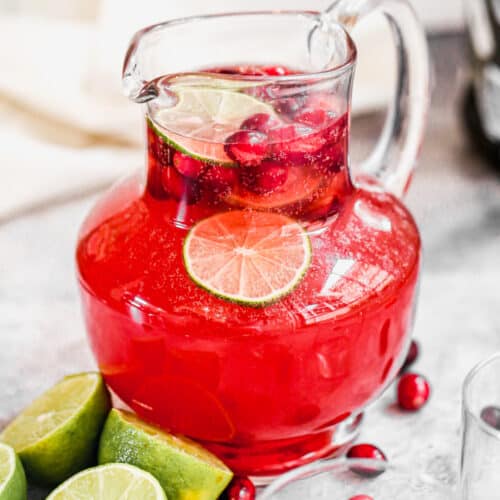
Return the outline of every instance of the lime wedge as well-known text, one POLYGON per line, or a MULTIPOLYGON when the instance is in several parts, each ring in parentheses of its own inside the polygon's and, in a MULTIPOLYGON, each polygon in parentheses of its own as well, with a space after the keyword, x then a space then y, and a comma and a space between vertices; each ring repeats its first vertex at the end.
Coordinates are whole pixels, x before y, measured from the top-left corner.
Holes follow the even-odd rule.
POLYGON ((240 126, 245 119, 257 113, 265 113, 276 118, 276 114, 273 107, 249 95, 236 91, 203 87, 175 86, 171 90, 176 94, 177 100, 174 106, 167 108, 159 108, 150 117, 150 125, 156 133, 174 148, 190 156, 202 161, 230 166, 234 165, 234 161, 229 158, 224 150, 224 144, 227 137, 239 130, 240 126))
POLYGON ((198 444, 186 438, 171 435, 141 421, 131 413, 113 409, 110 413, 103 430, 99 450, 99 464, 116 462, 129 463, 149 472, 159 481, 170 500, 216 500, 232 478, 232 472, 217 458, 198 444))
POLYGON ((184 263, 188 274, 195 283, 209 292, 223 299, 250 306, 262 306, 274 302, 290 293, 301 281, 310 265, 312 252, 310 242, 306 232, 298 223, 281 214, 266 212, 241 210, 220 213, 203 220, 194 226, 185 239, 183 250, 184 263))
POLYGON ((7 426, 0 436, 0 440, 10 445, 15 449, 24 465, 28 477, 37 483, 51 485, 58 484, 73 474, 92 464, 94 460, 99 435, 110 406, 108 393, 104 385, 101 375, 96 373, 85 373, 67 377, 37 399, 7 426))
POLYGON ((10 446, 0 443, 0 500, 25 500, 27 497, 27 487, 25 475, 22 465, 14 450, 10 446))
POLYGON ((156 479, 150 474, 136 467, 124 464, 110 464, 87 469, 68 479, 48 496, 46 500, 75 500, 79 499, 92 500, 167 500, 165 493, 156 479))

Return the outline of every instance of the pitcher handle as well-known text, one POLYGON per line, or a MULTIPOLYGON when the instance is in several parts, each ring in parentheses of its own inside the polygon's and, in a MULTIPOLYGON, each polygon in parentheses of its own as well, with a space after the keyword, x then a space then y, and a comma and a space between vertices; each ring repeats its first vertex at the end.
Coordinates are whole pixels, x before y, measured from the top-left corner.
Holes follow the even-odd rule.
POLYGON ((430 93, 430 77, 428 49, 424 31, 413 9, 406 0, 336 0, 324 13, 332 20, 345 26, 349 32, 365 15, 377 12, 382 13, 389 22, 397 51, 397 82, 395 96, 389 107, 385 123, 380 137, 372 153, 360 166, 358 181, 362 183, 365 178, 371 183, 375 180, 383 189, 401 197, 408 188, 419 152, 424 133, 430 93))

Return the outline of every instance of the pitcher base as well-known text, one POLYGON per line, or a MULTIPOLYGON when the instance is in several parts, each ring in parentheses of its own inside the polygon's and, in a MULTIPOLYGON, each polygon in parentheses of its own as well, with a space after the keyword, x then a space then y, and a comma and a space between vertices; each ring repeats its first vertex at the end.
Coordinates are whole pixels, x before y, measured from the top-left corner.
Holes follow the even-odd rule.
POLYGON ((265 442, 256 446, 240 447, 210 444, 206 446, 220 458, 237 474, 249 476, 257 486, 266 485, 278 476, 290 470, 322 458, 327 458, 340 455, 349 444, 358 436, 363 418, 363 413, 349 418, 327 431, 312 435, 295 439, 265 442))

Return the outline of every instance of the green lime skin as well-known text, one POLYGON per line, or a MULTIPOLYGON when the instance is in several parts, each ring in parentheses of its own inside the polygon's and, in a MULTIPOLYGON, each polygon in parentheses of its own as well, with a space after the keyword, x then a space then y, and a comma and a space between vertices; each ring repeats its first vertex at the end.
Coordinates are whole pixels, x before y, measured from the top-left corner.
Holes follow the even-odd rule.
POLYGON ((100 464, 118 462, 131 464, 149 472, 159 481, 166 493, 169 500, 216 500, 232 479, 233 474, 220 460, 199 445, 185 438, 168 434, 157 428, 144 423, 128 412, 113 409, 110 413, 101 436, 98 460, 100 464))
POLYGON ((0 500, 27 500, 27 484, 25 472, 19 457, 16 454, 15 459, 15 466, 13 474, 4 485, 0 485, 0 500))
MULTIPOLYGON (((22 462, 28 478, 31 482, 45 486, 55 486, 81 470, 95 464, 99 436, 111 405, 109 394, 100 374, 95 374, 93 389, 85 400, 80 402, 78 407, 70 409, 73 413, 68 419, 38 439, 24 446, 17 446, 13 435, 17 430, 16 418, 0 435, 0 440, 14 447, 22 462)), ((49 392, 56 390, 58 385, 75 378, 88 376, 90 374, 78 374, 66 377, 49 392)), ((36 402, 44 399, 44 393, 36 402)), ((20 416, 29 410, 29 406, 20 416)))

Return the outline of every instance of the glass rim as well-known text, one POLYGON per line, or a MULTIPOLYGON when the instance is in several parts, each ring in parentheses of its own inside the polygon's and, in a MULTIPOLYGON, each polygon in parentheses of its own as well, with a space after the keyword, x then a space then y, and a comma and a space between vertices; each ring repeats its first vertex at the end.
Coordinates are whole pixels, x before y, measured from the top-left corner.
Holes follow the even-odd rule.
MULTIPOLYGON (((271 81, 287 83, 313 79, 319 81, 341 76, 353 68, 357 58, 357 51, 355 43, 349 33, 343 25, 334 21, 330 21, 341 29, 347 41, 347 54, 343 61, 324 70, 307 72, 289 75, 236 75, 216 73, 203 71, 204 75, 226 80, 260 82, 271 81)), ((238 11, 189 16, 172 19, 150 25, 138 31, 133 35, 132 42, 127 54, 123 67, 123 77, 128 64, 128 59, 132 49, 138 46, 143 36, 168 28, 185 25, 192 23, 215 19, 220 19, 250 16, 274 16, 287 15, 303 16, 320 19, 322 12, 314 10, 279 10, 238 11)), ((314 31, 314 26, 309 35, 308 40, 314 31)), ((191 73, 198 74, 196 71, 191 73)))
MULTIPOLYGON (((283 488, 299 480, 327 473, 335 469, 341 469, 345 467, 351 468, 356 466, 369 468, 374 467, 381 470, 400 472, 406 475, 411 476, 413 469, 388 461, 373 459, 350 458, 345 456, 337 457, 319 460, 302 466, 287 472, 280 476, 272 482, 257 496, 257 500, 272 500, 275 494, 280 492, 283 488)), ((432 476, 426 474, 426 477, 432 485, 440 490, 444 493, 446 492, 445 486, 432 476)))
POLYGON ((500 431, 483 421, 483 419, 477 413, 473 411, 471 406, 470 401, 472 386, 475 379, 478 374, 483 371, 483 369, 488 367, 496 362, 500 361, 500 352, 497 352, 479 362, 469 371, 464 380, 462 388, 462 397, 463 411, 467 413, 476 423, 480 427, 482 431, 500 440, 500 431))

